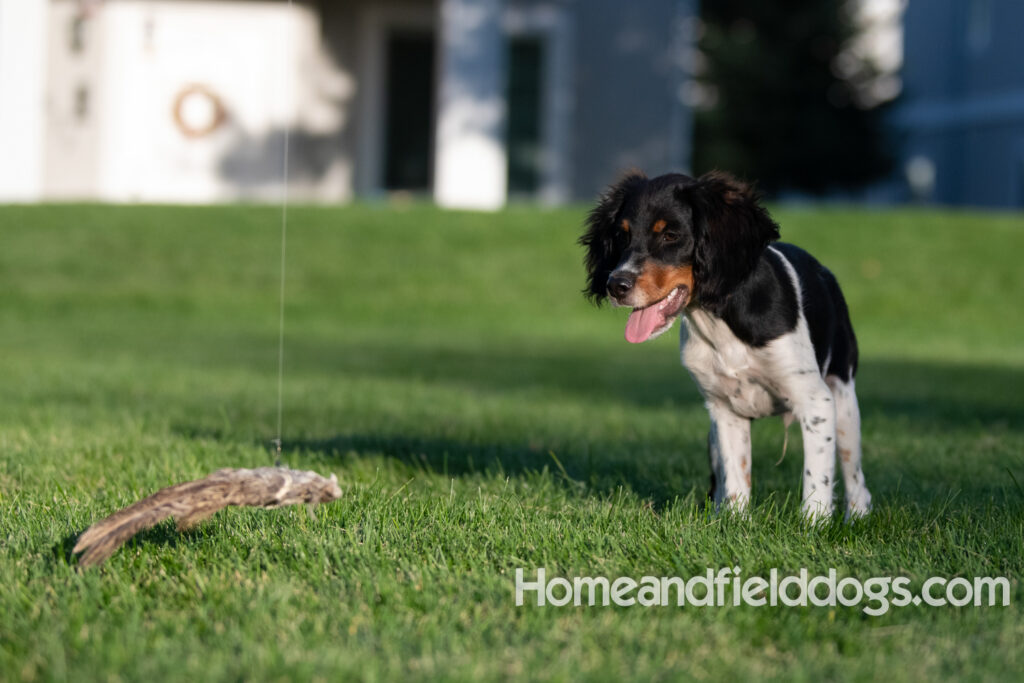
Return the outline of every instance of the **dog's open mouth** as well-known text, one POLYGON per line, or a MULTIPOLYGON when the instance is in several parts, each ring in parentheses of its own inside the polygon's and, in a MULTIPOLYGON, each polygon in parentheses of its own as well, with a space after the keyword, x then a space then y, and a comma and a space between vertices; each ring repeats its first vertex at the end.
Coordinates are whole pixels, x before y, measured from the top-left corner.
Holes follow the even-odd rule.
POLYGON ((669 328, 689 299, 689 288, 683 284, 673 289, 666 297, 655 303, 643 308, 636 308, 630 315, 625 328, 625 339, 631 343, 640 343, 660 334, 669 328))

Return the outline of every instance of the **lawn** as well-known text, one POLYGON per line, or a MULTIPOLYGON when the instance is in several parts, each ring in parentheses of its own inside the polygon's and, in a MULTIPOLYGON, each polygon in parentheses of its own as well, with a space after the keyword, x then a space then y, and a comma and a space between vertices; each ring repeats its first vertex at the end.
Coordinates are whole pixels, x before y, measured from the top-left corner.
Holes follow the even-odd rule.
POLYGON ((798 429, 781 464, 782 423, 759 421, 754 428, 754 511, 748 520, 710 514, 702 508, 707 485, 706 414, 677 357, 675 334, 635 347, 622 340, 625 314, 585 303, 578 234, 584 210, 515 208, 495 215, 445 212, 428 206, 292 208, 289 228, 283 426, 285 463, 340 477, 343 499, 314 511, 229 509, 184 535, 167 522, 130 543, 98 570, 79 572, 69 552, 77 535, 95 520, 161 487, 227 467, 268 466, 276 424, 280 213, 273 207, 113 207, 91 205, 0 208, 0 680, 141 680, 621 678, 908 680, 1017 678, 1024 664, 1024 343, 1023 217, 919 210, 779 209, 784 238, 808 248, 832 268, 846 291, 863 352, 858 385, 864 421, 865 473, 877 507, 865 522, 806 530, 797 517, 801 459, 798 429), (1011 582, 1010 607, 904 607, 873 618, 856 607, 515 607, 515 568, 566 576, 682 576, 739 565, 745 576, 837 569, 841 577, 909 576, 916 591, 927 577, 1007 576, 1011 582))

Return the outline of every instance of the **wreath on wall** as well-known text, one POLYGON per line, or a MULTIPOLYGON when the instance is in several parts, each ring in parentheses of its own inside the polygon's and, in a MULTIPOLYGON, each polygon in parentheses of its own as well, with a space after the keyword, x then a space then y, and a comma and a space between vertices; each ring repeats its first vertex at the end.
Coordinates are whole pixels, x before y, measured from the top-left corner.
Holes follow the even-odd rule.
POLYGON ((175 98, 172 110, 174 121, 177 128, 184 136, 190 139, 196 139, 204 137, 212 133, 222 125, 227 117, 227 112, 220 98, 209 87, 199 84, 191 84, 183 88, 175 98))

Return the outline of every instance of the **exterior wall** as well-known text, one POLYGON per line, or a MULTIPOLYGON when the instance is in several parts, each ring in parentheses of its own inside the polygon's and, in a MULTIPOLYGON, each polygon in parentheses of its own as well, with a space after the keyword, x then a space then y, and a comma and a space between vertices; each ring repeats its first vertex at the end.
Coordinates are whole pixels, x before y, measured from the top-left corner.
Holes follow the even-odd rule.
POLYGON ((102 122, 106 113, 103 108, 103 67, 105 28, 102 12, 81 12, 80 3, 70 0, 53 0, 47 22, 47 44, 48 66, 46 79, 47 107, 45 122, 45 173, 44 192, 48 199, 92 199, 101 196, 98 180, 102 122))
POLYGON ((340 200, 351 196, 352 164, 338 140, 355 80, 333 66, 321 49, 319 16, 310 4, 250 1, 188 2, 141 0, 109 0, 89 19, 85 49, 77 53, 68 49, 67 34, 79 7, 73 0, 54 1, 50 29, 50 101, 47 196, 58 198, 99 198, 113 201, 202 202, 247 199, 275 200, 282 195, 284 129, 290 128, 290 193, 304 199, 340 200), (203 136, 189 136, 175 120, 175 106, 183 91, 196 84, 216 96, 223 109, 223 122, 203 136), (83 89, 88 92, 88 112, 76 114, 83 89))
POLYGON ((577 47, 576 60, 577 70, 573 194, 579 198, 590 198, 629 168, 636 167, 649 175, 688 170, 690 158, 691 115, 680 99, 684 75, 682 61, 688 40, 684 32, 686 20, 697 13, 696 1, 654 0, 626 3, 613 0, 587 0, 575 4, 577 47))
MULTIPOLYGON (((456 40, 445 39, 477 4, 464 0, 444 0, 458 12, 446 19, 441 0, 296 0, 292 9, 282 0, 104 0, 0 0, 0 33, 11 28, 3 16, 34 11, 40 35, 19 31, 20 42, 0 41, 0 89, 26 95, 16 106, 0 109, 0 117, 21 122, 2 127, 26 132, 3 147, 17 151, 19 172, 0 176, 0 198, 19 192, 30 197, 119 201, 195 202, 281 199, 284 130, 290 133, 289 196, 300 200, 336 201, 383 194, 386 37, 392 28, 413 27, 432 31, 438 40, 434 149, 436 176, 461 193, 457 198, 435 182, 436 199, 450 205, 499 207, 505 200, 505 151, 501 121, 505 114, 505 43, 512 36, 540 39, 542 45, 537 198, 550 203, 590 198, 626 168, 637 166, 651 174, 688 168, 690 115, 679 96, 685 75, 681 59, 689 46, 683 27, 696 11, 696 0, 488 0, 488 70, 456 40), (481 129, 493 154, 455 153, 470 136, 461 125, 451 127, 452 95, 471 80, 489 99, 491 123, 481 129), (214 131, 190 136, 174 118, 177 99, 192 85, 214 94, 224 112, 214 131), (5 50, 18 52, 18 69, 11 69, 5 50), (488 188, 465 192, 486 175, 488 188), (485 156, 488 173, 478 172, 485 156)), ((181 111, 194 111, 194 96, 181 111)), ((212 110, 211 99, 196 105, 212 110)))
POLYGON ((46 0, 0 0, 0 100, 0 148, 3 158, 0 168, 0 201, 35 201, 42 195, 44 171, 43 150, 45 132, 43 128, 45 95, 44 87, 46 66, 45 42, 47 6, 46 0))
MULTIPOLYGON (((317 7, 320 18, 323 59, 329 74, 343 86, 336 89, 332 98, 335 103, 336 124, 332 132, 321 139, 320 153, 330 155, 345 169, 344 176, 334 190, 338 199, 349 199, 359 193, 362 169, 357 152, 358 148, 357 127, 366 88, 359 70, 359 22, 361 13, 370 0, 349 0, 345 2, 334 2, 330 0, 318 0, 317 7)), ((326 194, 331 194, 328 187, 326 194)))
MULTIPOLYGON (((336 115, 319 90, 316 75, 322 68, 319 59, 319 27, 316 15, 309 6, 253 2, 190 3, 137 1, 112 4, 108 7, 109 36, 105 75, 108 84, 107 142, 101 162, 102 193, 106 198, 154 201, 213 201, 241 198, 273 199, 281 194, 285 129, 291 131, 290 191, 299 196, 317 196, 320 183, 333 174, 344 185, 345 163, 318 153, 318 137, 332 135, 336 115), (207 87, 221 99, 226 113, 224 124, 206 137, 188 138, 175 125, 171 108, 183 89, 194 83, 207 87)), ((344 97, 344 82, 337 85, 344 97)))
POLYGON ((507 158, 504 137, 507 105, 505 93, 505 35, 502 29, 502 0, 441 0, 440 65, 439 100, 435 141, 434 197, 441 206, 486 209, 499 209, 506 202, 507 158))
POLYGON ((904 98, 895 120, 903 138, 902 151, 905 160, 916 159, 931 161, 935 171, 935 184, 930 198, 941 203, 997 207, 1024 207, 1024 61, 1019 50, 1020 27, 1024 26, 1024 4, 1011 0, 935 0, 929 3, 909 2, 905 16, 904 98))

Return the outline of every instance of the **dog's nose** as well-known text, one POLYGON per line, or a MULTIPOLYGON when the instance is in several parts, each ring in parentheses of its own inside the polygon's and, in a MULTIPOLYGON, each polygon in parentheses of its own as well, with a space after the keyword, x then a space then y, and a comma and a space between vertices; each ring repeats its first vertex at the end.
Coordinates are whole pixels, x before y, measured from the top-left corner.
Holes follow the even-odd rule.
POLYGON ((617 298, 621 298, 627 295, 633 287, 635 283, 635 279, 632 275, 625 273, 613 273, 609 278, 607 284, 607 289, 610 294, 617 298))

